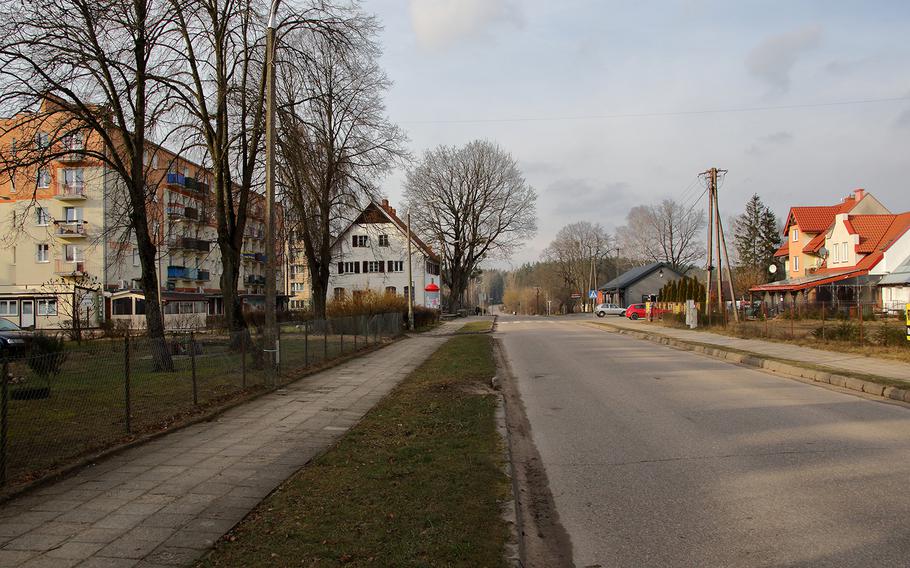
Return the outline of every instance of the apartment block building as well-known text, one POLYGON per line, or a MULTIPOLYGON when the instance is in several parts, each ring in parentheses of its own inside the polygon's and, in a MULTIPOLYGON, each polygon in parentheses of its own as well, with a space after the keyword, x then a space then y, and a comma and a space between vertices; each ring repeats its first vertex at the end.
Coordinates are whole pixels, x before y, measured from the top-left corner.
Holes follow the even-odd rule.
MULTIPOLYGON (((129 204, 122 180, 105 162, 86 154, 103 151, 96 135, 67 123, 65 110, 54 114, 42 108, 42 114, 53 118, 38 124, 26 114, 0 120, 0 171, 6 172, 0 182, 0 316, 21 326, 42 329, 69 328, 77 318, 82 327, 97 327, 108 319, 138 329, 144 324, 144 295, 138 283, 141 272, 135 238, 126 220, 129 204), (31 159, 19 168, 21 154, 27 151, 40 158, 42 148, 54 159, 31 159)), ((144 156, 149 197, 145 212, 158 253, 158 278, 166 327, 200 327, 208 317, 224 313, 220 282, 222 269, 215 222, 211 171, 158 145, 148 144, 144 156)), ((255 193, 249 204, 239 287, 245 306, 254 310, 263 306, 266 258, 263 196, 255 193)), ((275 250, 279 293, 283 293, 283 247, 275 250)))

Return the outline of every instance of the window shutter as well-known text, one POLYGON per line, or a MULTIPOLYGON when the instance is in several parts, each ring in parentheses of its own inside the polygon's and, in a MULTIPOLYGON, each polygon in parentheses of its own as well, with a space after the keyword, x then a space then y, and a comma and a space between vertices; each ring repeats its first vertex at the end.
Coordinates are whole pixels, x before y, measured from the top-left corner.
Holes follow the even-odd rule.
POLYGON ((364 273, 368 273, 368 261, 362 261, 363 265, 363 271, 364 273))
POLYGON ((358 240, 356 235, 352 235, 352 247, 357 247, 358 245, 358 240))
POLYGON ((339 262, 338 265, 338 274, 343 274, 344 272, 344 264, 343 262, 339 262))
POLYGON ((360 267, 360 263, 356 262, 354 262, 353 264, 352 262, 354 269, 354 273, 358 274, 361 272, 360 267))

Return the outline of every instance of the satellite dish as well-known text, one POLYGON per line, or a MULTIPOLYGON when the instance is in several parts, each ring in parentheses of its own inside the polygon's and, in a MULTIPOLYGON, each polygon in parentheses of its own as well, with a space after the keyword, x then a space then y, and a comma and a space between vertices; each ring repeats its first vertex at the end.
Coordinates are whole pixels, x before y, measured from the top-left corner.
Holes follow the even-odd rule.
POLYGON ((777 272, 777 267, 775 264, 771 264, 768 269, 769 273, 774 274, 777 272))
POLYGON ((828 254, 828 251, 826 247, 822 246, 819 250, 818 253, 821 258, 827 258, 828 254))

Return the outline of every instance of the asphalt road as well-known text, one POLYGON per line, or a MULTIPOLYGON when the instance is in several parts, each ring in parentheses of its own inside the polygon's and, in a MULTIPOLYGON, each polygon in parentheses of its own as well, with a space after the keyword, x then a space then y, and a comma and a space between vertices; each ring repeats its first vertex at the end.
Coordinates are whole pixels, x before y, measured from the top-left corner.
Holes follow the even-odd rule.
POLYGON ((570 537, 575 566, 629 567, 666 566, 708 567, 787 566, 885 567, 910 565, 910 408, 862 398, 585 326, 578 319, 501 317, 498 331, 527 412, 533 438, 543 462, 560 520, 570 537))

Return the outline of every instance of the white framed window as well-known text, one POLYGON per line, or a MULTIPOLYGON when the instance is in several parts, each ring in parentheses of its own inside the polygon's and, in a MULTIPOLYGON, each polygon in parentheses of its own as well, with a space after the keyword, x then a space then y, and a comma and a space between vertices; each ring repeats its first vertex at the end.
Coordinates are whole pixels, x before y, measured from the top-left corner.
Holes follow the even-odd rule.
POLYGON ((49 245, 45 243, 40 243, 36 245, 36 263, 49 263, 49 245))
POLYGON ((77 132, 64 136, 61 140, 62 145, 65 150, 79 151, 84 149, 84 138, 82 132, 77 132))
POLYGON ((80 207, 64 207, 64 218, 67 223, 75 223, 81 221, 83 218, 83 209, 80 207))
POLYGON ((57 316, 57 299, 37 299, 37 314, 40 316, 57 316))
POLYGON ((381 268, 382 261, 365 261, 365 271, 363 272, 370 273, 378 273, 382 271, 381 268))
POLYGON ((135 267, 141 266, 140 265, 139 251, 138 247, 134 247, 132 251, 132 265, 135 267))
POLYGON ((798 242, 799 240, 799 230, 798 228, 794 228, 793 230, 792 228, 792 238, 793 242, 798 242))
POLYGON ((338 262, 338 274, 351 274, 360 273, 360 263, 356 261, 352 262, 338 262))
POLYGON ((78 191, 84 190, 84 168, 69 168, 63 170, 64 184, 66 187, 78 191))
POLYGON ((404 261, 387 261, 388 265, 387 272, 404 272, 404 261))
POLYGON ((36 206, 35 210, 36 220, 36 225, 41 226, 45 226, 49 225, 50 221, 50 216, 48 210, 45 208, 40 206, 36 206))
POLYGON ((346 292, 345 288, 341 287, 336 287, 333 291, 333 296, 334 300, 339 301, 344 300, 346 296, 346 292))
POLYGON ((65 261, 70 262, 79 262, 84 260, 83 251, 76 245, 64 245, 64 257, 65 261))
POLYGON ((18 300, 0 300, 0 316, 18 316, 18 300))
POLYGON ((46 168, 39 168, 36 176, 37 186, 39 189, 48 188, 50 185, 50 171, 46 168))
POLYGON ((352 247, 367 247, 369 240, 367 235, 354 235, 352 238, 352 247))
POLYGON ((382 234, 378 236, 378 245, 381 247, 389 247, 389 239, 388 235, 384 234, 382 234))
POLYGON ((798 273, 799 269, 799 257, 797 256, 793 256, 793 271, 798 273))

